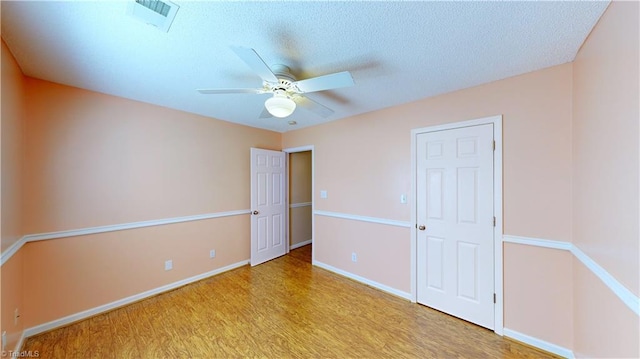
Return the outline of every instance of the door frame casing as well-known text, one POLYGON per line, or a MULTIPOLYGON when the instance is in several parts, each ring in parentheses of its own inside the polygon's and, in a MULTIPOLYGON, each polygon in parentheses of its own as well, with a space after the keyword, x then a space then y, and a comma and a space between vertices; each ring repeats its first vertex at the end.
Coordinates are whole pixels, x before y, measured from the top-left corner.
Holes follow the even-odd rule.
MULTIPOLYGON (((290 249, 290 212, 290 183, 289 179, 290 175, 289 156, 292 153, 304 152, 311 151, 311 207, 312 205, 311 214, 311 240, 313 245, 315 238, 315 183, 315 160, 314 158, 315 154, 314 145, 308 145, 302 146, 286 148, 281 151, 285 153, 286 175, 285 185, 286 195, 286 215, 285 213, 286 221, 285 225, 286 227, 286 240, 288 241, 287 252, 288 253, 290 249)), ((315 250, 312 244, 312 264, 315 260, 315 250)))
POLYGON ((410 263, 411 269, 411 302, 417 302, 417 202, 416 194, 417 188, 417 158, 416 147, 418 134, 447 130, 489 124, 493 124, 493 134, 495 145, 493 170, 494 188, 494 215, 496 219, 496 224, 494 228, 494 292, 496 296, 496 302, 494 308, 494 333, 503 336, 503 211, 502 200, 503 196, 502 179, 502 114, 488 117, 459 122, 450 123, 414 129, 411 129, 411 220, 414 225, 411 228, 411 259, 410 263))

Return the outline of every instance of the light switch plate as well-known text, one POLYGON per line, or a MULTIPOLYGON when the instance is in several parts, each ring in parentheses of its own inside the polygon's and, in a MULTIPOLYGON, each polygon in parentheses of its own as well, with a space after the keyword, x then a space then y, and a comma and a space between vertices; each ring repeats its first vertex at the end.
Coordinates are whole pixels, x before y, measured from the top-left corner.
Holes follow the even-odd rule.
POLYGON ((328 198, 328 195, 326 190, 321 190, 320 192, 320 196, 323 200, 324 199, 328 198))

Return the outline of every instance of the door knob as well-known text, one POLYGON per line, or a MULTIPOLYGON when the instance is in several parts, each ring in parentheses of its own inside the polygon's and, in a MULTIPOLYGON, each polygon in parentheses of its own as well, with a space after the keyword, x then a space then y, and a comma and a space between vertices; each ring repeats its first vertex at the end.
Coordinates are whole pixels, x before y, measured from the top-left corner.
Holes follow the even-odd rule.
POLYGON ((422 225, 421 224, 418 228, 419 230, 424 231, 426 228, 426 226, 422 225))
POLYGON ((254 215, 258 215, 259 213, 259 211, 255 210, 251 213, 254 215))

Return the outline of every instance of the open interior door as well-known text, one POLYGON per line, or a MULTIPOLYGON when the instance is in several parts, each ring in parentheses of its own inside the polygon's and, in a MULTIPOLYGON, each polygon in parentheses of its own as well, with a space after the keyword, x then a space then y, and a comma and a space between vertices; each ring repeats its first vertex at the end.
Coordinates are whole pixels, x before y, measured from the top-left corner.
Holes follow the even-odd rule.
POLYGON ((286 223, 286 201, 285 192, 286 188, 285 153, 283 152, 251 148, 251 208, 252 212, 251 221, 251 265, 254 266, 286 254, 288 246, 285 227, 286 223))

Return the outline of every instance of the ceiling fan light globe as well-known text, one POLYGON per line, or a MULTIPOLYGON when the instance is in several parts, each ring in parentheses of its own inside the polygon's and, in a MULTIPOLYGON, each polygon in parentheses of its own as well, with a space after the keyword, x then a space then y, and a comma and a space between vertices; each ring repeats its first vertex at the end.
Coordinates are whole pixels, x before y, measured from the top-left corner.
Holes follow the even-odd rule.
POLYGON ((270 98, 265 101, 265 106, 268 112, 275 117, 282 118, 289 116, 293 113, 296 107, 296 103, 288 97, 279 96, 275 96, 270 98))

